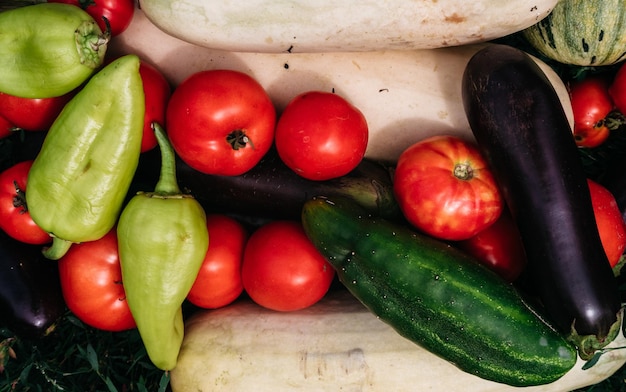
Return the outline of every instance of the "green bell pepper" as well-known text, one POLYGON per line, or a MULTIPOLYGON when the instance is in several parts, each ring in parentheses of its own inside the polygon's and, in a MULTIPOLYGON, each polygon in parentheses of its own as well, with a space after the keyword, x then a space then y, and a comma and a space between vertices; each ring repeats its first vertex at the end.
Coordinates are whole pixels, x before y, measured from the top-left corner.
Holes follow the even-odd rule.
POLYGON ((181 306, 191 288, 200 269, 208 248, 209 237, 204 209, 192 196, 180 192, 176 176, 175 153, 163 129, 156 123, 155 130, 162 157, 161 175, 154 191, 149 193, 140 192, 132 198, 122 212, 117 227, 119 254, 126 299, 149 357, 156 366, 163 370, 172 370, 175 366, 184 335, 184 327, 181 306))
POLYGON ((119 216, 139 161, 145 108, 145 101, 142 81, 139 71, 140 59, 134 55, 128 55, 115 60, 92 77, 89 81, 66 106, 50 128, 40 151, 29 172, 26 200, 32 219, 53 237, 52 247, 44 249, 44 255, 50 259, 56 260, 63 256, 72 244, 99 239, 112 229, 119 216))

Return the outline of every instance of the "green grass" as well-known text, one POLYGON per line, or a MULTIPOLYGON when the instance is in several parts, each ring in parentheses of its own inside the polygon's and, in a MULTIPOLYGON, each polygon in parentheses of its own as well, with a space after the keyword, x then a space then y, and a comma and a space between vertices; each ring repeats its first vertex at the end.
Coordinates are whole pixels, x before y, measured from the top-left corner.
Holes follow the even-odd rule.
POLYGON ((0 329, 0 363, 4 356, 5 362, 4 369, 0 375, 0 392, 19 391, 97 391, 120 392, 124 391, 151 392, 164 392, 169 390, 169 374, 156 368, 150 361, 136 329, 122 332, 106 332, 85 325, 68 311, 58 322, 54 330, 47 336, 38 340, 25 340, 17 338, 8 329, 0 329))

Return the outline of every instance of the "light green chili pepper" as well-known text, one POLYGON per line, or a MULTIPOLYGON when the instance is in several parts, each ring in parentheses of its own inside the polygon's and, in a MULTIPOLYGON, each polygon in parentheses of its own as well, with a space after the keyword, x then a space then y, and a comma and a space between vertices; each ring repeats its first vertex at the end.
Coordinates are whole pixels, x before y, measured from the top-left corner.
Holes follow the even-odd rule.
POLYGON ((162 128, 155 123, 155 130, 161 151, 162 160, 161 175, 154 192, 146 193, 140 192, 132 198, 122 212, 117 226, 119 256, 122 270, 122 277, 127 301, 148 354, 154 365, 163 370, 170 370, 175 367, 184 334, 184 328, 181 306, 193 284, 206 254, 209 238, 204 209, 191 195, 181 193, 177 183, 174 151, 162 128))
POLYGON ((139 71, 140 59, 134 55, 127 55, 114 61, 93 76, 90 80, 64 108, 49 130, 41 149, 29 172, 26 199, 31 216, 38 225, 53 236, 52 246, 44 250, 44 256, 56 260, 63 256, 72 244, 99 239, 112 229, 118 218, 138 164, 140 154, 145 107, 145 100, 142 81, 139 71))
POLYGON ((22 7, 0 13, 0 92, 27 98, 45 98, 63 95, 73 90, 85 82, 103 62, 110 36, 109 32, 103 33, 93 18, 81 8, 70 4, 54 3, 42 3, 22 7))

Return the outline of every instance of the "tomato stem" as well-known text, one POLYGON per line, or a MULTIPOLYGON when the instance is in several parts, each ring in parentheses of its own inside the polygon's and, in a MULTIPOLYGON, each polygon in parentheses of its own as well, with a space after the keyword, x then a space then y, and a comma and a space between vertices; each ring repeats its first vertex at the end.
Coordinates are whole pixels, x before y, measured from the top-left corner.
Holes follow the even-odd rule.
POLYGON ((238 129, 229 133, 226 138, 227 143, 230 144, 233 150, 239 150, 240 148, 244 148, 249 144, 254 150, 254 146, 250 138, 246 134, 243 130, 238 129))
POLYGON ((14 181, 14 185, 16 193, 14 197, 13 198, 13 207, 21 209, 19 213, 22 214, 26 213, 28 210, 27 208, 25 192, 20 188, 17 182, 18 181, 14 181))
POLYGON ((457 163, 454 168, 453 173, 455 177, 461 180, 471 180, 473 177, 473 170, 470 164, 466 163, 457 163))

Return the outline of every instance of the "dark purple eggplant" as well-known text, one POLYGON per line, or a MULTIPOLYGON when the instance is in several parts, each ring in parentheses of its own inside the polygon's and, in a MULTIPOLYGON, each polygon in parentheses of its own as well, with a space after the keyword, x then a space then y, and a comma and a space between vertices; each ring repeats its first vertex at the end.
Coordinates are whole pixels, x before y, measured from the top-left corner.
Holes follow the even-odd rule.
POLYGON ((619 331, 621 323, 621 305, 617 283, 602 246, 596 224, 583 166, 577 150, 565 112, 553 87, 536 63, 524 51, 505 45, 492 45, 476 53, 467 65, 462 82, 463 102, 469 123, 482 152, 488 160, 521 234, 528 260, 529 276, 548 315, 556 327, 568 335, 578 347, 582 357, 587 358, 600 348, 611 342, 619 331))
MULTIPOLYGON (((325 181, 313 181, 302 178, 285 165, 274 150, 270 150, 258 164, 245 174, 237 176, 220 176, 203 174, 192 168, 181 160, 177 159, 177 176, 180 187, 190 192, 203 206, 209 212, 218 212, 262 219, 300 219, 303 203, 313 197, 342 195, 349 198, 362 206, 371 213, 385 218, 399 220, 402 216, 393 193, 391 169, 384 165, 366 158, 350 173, 342 177, 325 181)), ((135 180, 155 176, 150 167, 155 167, 158 157, 143 154, 135 180)))
POLYGON ((41 246, 26 244, 13 239, 0 230, 0 323, 8 328, 11 332, 20 337, 30 339, 44 337, 66 310, 65 303, 62 294, 57 264, 44 258, 41 252, 41 246))

